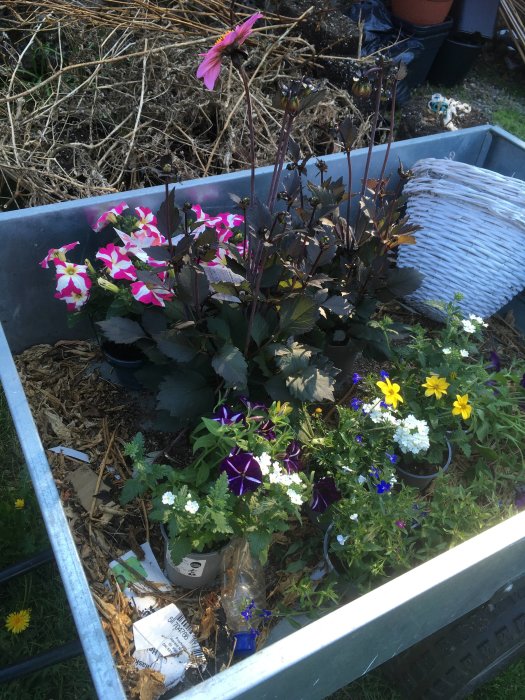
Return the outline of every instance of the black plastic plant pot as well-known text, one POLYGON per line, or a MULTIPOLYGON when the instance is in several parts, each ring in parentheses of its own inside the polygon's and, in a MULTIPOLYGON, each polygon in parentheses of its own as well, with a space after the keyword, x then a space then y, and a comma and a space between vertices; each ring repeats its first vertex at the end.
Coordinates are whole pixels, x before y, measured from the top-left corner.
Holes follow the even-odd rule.
POLYGON ((101 346, 102 351, 106 361, 110 366, 112 371, 109 378, 111 380, 125 388, 136 391, 142 388, 135 376, 135 372, 143 366, 144 362, 144 356, 136 346, 127 344, 120 344, 109 341, 104 341, 101 346))
POLYGON ((429 83, 450 87, 454 86, 462 82, 470 70, 480 53, 483 45, 483 39, 477 34, 455 34, 445 40, 436 57, 428 75, 429 83))

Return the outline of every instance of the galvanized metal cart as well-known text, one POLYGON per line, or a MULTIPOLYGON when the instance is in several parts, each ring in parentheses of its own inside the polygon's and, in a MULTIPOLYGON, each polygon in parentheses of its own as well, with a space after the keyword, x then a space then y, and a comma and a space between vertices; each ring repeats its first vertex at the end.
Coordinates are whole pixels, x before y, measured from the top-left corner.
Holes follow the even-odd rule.
MULTIPOLYGON (((525 573, 525 513, 521 513, 344 606, 179 696, 185 700, 247 698, 322 698, 365 673, 490 599, 496 591, 510 590, 513 581, 525 573)), ((156 210, 163 200, 163 188, 157 187, 132 192, 0 214, 0 238, 3 249, 0 287, 0 377, 23 450, 98 697, 104 700, 126 698, 106 640, 31 412, 11 355, 37 343, 52 343, 60 339, 88 334, 88 328, 71 331, 56 310, 46 275, 38 275, 35 265, 49 250, 77 237, 81 242, 83 255, 88 255, 96 242, 87 222, 110 205, 125 200, 130 206, 142 204, 156 210), (35 270, 30 284, 19 285, 20 270, 35 270)), ((453 158, 525 180, 525 144, 497 127, 484 126, 392 144, 388 168, 395 178, 399 161, 406 168, 422 157, 453 158)), ((188 200, 201 203, 211 213, 229 205, 229 193, 248 194, 249 178, 245 172, 187 182, 177 187, 177 202, 188 200)), ((330 176, 346 178, 345 156, 333 155, 326 157, 330 176)), ((354 178, 364 173, 365 149, 352 154, 354 178)), ((271 167, 257 170, 256 187, 265 192, 270 182, 271 167)), ((370 176, 379 175, 385 146, 375 148, 370 176)))

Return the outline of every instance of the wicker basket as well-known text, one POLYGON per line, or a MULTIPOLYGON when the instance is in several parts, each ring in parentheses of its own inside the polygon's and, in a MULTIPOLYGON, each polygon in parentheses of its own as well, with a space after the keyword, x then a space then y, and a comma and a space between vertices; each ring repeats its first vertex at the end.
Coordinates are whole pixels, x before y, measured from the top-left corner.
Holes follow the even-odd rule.
POLYGON ((408 195, 407 214, 410 223, 421 226, 416 235, 417 245, 400 247, 398 262, 400 266, 414 266, 425 275, 420 289, 406 298, 408 303, 426 315, 436 319, 442 318, 442 312, 427 303, 431 301, 449 302, 457 291, 465 295, 459 306, 466 315, 471 313, 485 317, 492 315, 525 287, 525 182, 474 166, 445 159, 429 159, 419 160, 411 169, 414 174, 403 190, 408 195))

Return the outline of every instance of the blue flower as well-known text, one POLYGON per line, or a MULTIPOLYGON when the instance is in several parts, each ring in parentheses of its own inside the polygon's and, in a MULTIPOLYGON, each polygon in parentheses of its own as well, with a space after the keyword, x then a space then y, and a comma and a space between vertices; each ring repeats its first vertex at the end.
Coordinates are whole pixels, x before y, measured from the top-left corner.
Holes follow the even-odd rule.
POLYGON ((398 461, 398 456, 394 454, 386 453, 385 453, 387 457, 393 465, 394 464, 398 461))
POLYGON ((302 451, 301 444, 297 440, 293 440, 288 446, 286 450, 286 454, 283 460, 283 464, 288 474, 296 473, 302 470, 302 465, 300 460, 302 451))
POLYGON ((351 408, 355 411, 359 410, 363 402, 359 399, 356 397, 354 397, 350 403, 351 408))
POLYGON ((247 605, 245 609, 241 611, 241 615, 244 619, 246 621, 250 620, 253 616, 253 612, 255 608, 255 601, 252 599, 250 603, 247 605))
POLYGON ((387 378, 389 378, 389 373, 384 370, 381 370, 380 373, 380 375, 383 380, 387 378))
POLYGON ((378 479, 380 478, 380 470, 376 467, 372 466, 369 471, 369 473, 373 478, 378 479))
POLYGON ((313 497, 311 505, 311 509, 316 512, 321 513, 325 512, 329 505, 338 501, 343 497, 337 486, 333 477, 323 477, 313 484, 313 497))
POLYGON ((223 460, 219 468, 222 471, 226 472, 228 479, 228 484, 230 491, 239 496, 243 494, 247 491, 255 491, 262 483, 263 478, 261 469, 259 464, 252 453, 244 452, 238 448, 234 448, 228 457, 223 460))
POLYGON ((389 407, 387 403, 383 400, 381 400, 379 404, 380 407, 384 409, 388 409, 389 407))
POLYGON ((267 609, 262 609, 259 614, 259 617, 266 619, 270 618, 272 615, 272 611, 271 611, 267 609))
POLYGON ((356 441, 357 442, 361 444, 363 440, 363 439, 362 435, 356 435, 355 439, 356 441))
POLYGON ((390 490, 392 486, 389 482, 382 480, 376 485, 376 490, 378 494, 381 494, 390 491, 390 490))
POLYGON ((352 377, 352 380, 353 384, 357 384, 358 382, 362 380, 362 376, 355 372, 352 377))

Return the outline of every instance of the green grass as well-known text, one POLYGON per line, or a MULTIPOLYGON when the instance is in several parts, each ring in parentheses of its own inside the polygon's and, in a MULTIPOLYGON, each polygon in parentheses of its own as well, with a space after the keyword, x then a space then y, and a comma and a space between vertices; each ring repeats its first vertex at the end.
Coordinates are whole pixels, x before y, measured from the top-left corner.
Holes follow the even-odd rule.
POLYGON ((493 114, 494 118, 494 123, 523 140, 525 141, 525 122, 523 110, 510 106, 495 110, 493 114))
MULTIPOLYGON (((0 665, 7 666, 75 639, 77 634, 55 562, 42 566, 25 575, 13 579, 0 586, 0 665), (30 625, 26 630, 15 636, 5 628, 7 614, 23 609, 31 609, 30 625)), ((0 494, 0 570, 44 549, 49 545, 35 494, 25 467, 3 394, 0 393, 0 477, 3 485, 0 494), (21 510, 14 507, 16 499, 24 499, 25 505, 21 510)), ((84 657, 76 658, 23 677, 0 686, 0 700, 91 700, 96 697, 84 657)))

